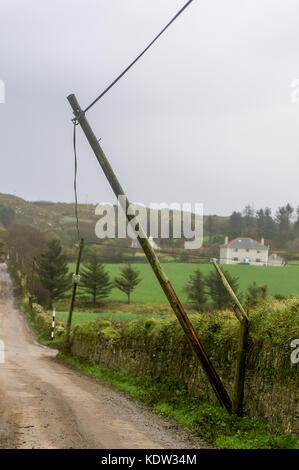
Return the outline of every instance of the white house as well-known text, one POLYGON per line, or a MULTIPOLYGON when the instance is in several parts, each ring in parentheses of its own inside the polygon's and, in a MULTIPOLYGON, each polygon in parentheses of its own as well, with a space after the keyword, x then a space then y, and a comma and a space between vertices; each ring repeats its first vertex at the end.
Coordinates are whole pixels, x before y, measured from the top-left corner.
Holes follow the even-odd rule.
POLYGON ((251 238, 243 237, 239 237, 232 240, 228 242, 228 237, 225 237, 225 241, 223 245, 220 246, 220 258, 219 260, 220 264, 247 264, 260 266, 268 264, 268 258, 269 246, 265 246, 263 237, 260 242, 259 242, 251 238))

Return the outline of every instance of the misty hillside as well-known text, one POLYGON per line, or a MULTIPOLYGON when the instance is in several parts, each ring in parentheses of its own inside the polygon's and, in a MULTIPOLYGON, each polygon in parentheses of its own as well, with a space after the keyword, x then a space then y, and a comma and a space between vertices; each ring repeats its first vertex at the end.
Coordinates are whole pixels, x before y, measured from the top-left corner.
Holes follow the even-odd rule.
MULTIPOLYGON (((47 236, 47 238, 57 238, 67 247, 72 248, 77 240, 77 233, 74 203, 56 203, 49 201, 36 201, 30 202, 13 195, 0 193, 0 208, 9 209, 7 218, 7 222, 0 219, 0 233, 4 231, 10 226, 17 224, 33 227, 47 236)), ((99 216, 95 215, 95 211, 96 205, 90 204, 78 204, 78 212, 80 236, 84 237, 86 242, 95 242, 110 246, 112 244, 122 250, 131 246, 131 241, 129 238, 125 239, 112 239, 99 240, 95 235, 95 226, 99 216)), ((205 253, 209 256, 213 254, 217 255, 219 245, 223 240, 228 218, 215 216, 204 216, 204 244, 208 249, 209 253, 205 253)), ((171 223, 170 225, 170 239, 157 239, 160 246, 163 250, 168 251, 172 256, 182 251, 183 247, 184 239, 177 239, 173 240, 171 234, 171 223)), ((171 219, 175 216, 175 212, 169 215, 171 219)), ((117 232, 117 216, 115 223, 117 232)), ((203 247, 200 252, 205 251, 203 247)))

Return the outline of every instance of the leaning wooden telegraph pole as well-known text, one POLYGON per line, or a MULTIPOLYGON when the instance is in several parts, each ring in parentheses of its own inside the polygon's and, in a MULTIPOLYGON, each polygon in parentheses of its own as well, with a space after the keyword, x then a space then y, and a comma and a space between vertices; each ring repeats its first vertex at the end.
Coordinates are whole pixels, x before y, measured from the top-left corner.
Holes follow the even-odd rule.
POLYGON ((75 273, 73 276, 73 286, 71 302, 69 312, 67 323, 67 343, 69 343, 70 338, 70 334, 72 319, 73 310, 74 306, 77 288, 77 287, 79 280, 79 271, 81 259, 84 244, 84 240, 85 239, 81 238, 79 246, 78 259, 77 257, 76 269, 75 273))
MULTIPOLYGON (((182 327, 194 352, 199 359, 215 393, 221 405, 226 408, 229 413, 231 413, 232 404, 229 396, 221 380, 213 366, 199 340, 195 330, 188 317, 159 261, 157 256, 148 239, 141 225, 137 224, 142 237, 138 236, 138 240, 158 280, 170 304, 182 327)), ((127 214, 127 209, 130 203, 98 141, 91 127, 74 94, 70 94, 67 98, 74 112, 75 119, 80 125, 88 141, 92 148, 97 159, 117 198, 123 196, 123 209, 129 222, 135 216, 127 214)))

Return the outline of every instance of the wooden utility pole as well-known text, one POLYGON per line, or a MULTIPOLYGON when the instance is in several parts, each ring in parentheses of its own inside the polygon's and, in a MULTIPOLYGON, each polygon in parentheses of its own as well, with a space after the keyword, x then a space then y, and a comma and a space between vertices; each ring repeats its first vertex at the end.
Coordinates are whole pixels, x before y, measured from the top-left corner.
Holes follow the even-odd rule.
POLYGON ((224 274, 214 258, 212 262, 225 287, 233 300, 233 308, 237 318, 240 323, 239 338, 236 362, 236 366, 234 382, 232 406, 232 413, 241 416, 243 412, 244 386, 245 381, 246 359, 247 342, 248 338, 249 319, 245 311, 235 293, 231 287, 224 274))
POLYGON ((74 305, 76 294, 77 287, 79 279, 78 278, 81 259, 84 244, 84 240, 85 239, 81 238, 79 246, 79 250, 76 267, 75 275, 73 275, 73 286, 71 302, 69 312, 67 323, 67 341, 69 344, 70 337, 70 333, 72 320, 72 316, 74 305))
POLYGON ((237 353, 236 366, 233 394, 232 405, 232 413, 241 416, 243 413, 244 387, 245 382, 246 360, 246 356, 248 336, 248 329, 249 325, 248 318, 243 317, 240 323, 239 340, 237 353))
MULTIPOLYGON (((229 396, 221 380, 208 357, 198 338, 197 334, 175 292, 167 276, 162 267, 154 250, 150 244, 148 238, 139 222, 136 226, 140 234, 137 238, 168 300, 183 329, 194 352, 198 358, 220 403, 231 414, 232 403, 229 396)), ((88 141, 92 148, 97 159, 117 198, 123 196, 122 208, 124 211, 129 222, 135 216, 127 214, 127 209, 130 203, 98 141, 89 124, 74 94, 68 95, 68 100, 73 110, 75 118, 75 122, 79 123, 88 141)))

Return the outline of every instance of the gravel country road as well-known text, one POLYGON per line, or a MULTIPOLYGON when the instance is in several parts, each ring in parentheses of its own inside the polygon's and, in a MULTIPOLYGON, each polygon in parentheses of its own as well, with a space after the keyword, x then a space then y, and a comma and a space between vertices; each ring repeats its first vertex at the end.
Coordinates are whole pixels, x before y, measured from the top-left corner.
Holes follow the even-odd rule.
POLYGON ((0 338, 5 344, 5 362, 0 364, 0 449, 61 448, 130 449, 185 449, 208 447, 194 438, 187 431, 183 431, 175 423, 153 413, 144 406, 128 398, 122 393, 107 385, 85 375, 58 362, 55 358, 57 351, 43 346, 37 342, 24 314, 15 305, 11 282, 5 264, 0 264, 0 338))

